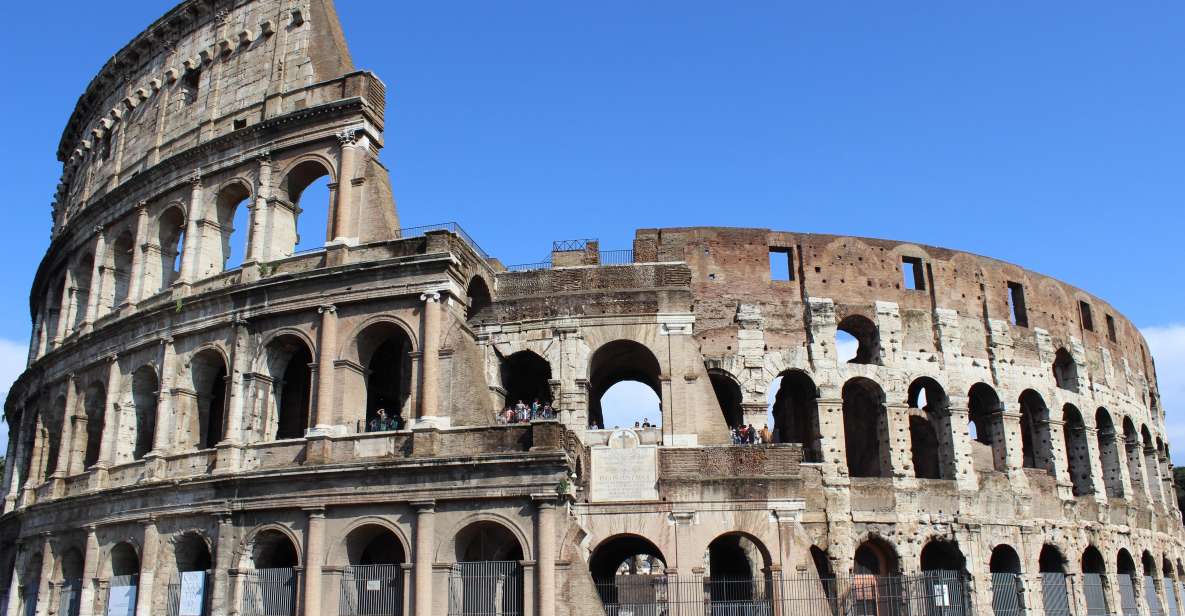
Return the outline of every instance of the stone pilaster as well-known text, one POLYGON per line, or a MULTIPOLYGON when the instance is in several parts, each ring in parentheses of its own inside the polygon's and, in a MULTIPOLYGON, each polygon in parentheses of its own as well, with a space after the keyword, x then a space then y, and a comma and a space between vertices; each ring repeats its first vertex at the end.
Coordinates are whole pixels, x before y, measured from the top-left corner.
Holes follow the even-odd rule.
POLYGON ((353 187, 358 147, 358 129, 346 129, 339 134, 340 150, 338 176, 337 202, 335 210, 336 217, 333 223, 332 235, 334 242, 353 245, 358 243, 357 212, 353 187))
POLYGON ((145 253, 149 251, 148 222, 147 202, 141 201, 136 208, 136 234, 132 257, 127 303, 134 305, 143 298, 143 285, 145 257, 145 253))
POLYGON ((423 302, 422 331, 422 358, 421 362, 420 415, 418 425, 426 427, 448 427, 448 417, 439 417, 439 352, 440 348, 441 292, 428 292, 421 295, 419 299, 423 302))
POLYGON ((158 563, 157 555, 159 544, 159 533, 155 518, 147 518, 142 524, 141 569, 138 582, 136 616, 153 616, 153 595, 155 579, 155 573, 158 563))
POLYGON ((90 285, 87 295, 87 301, 80 330, 86 330, 99 316, 100 297, 104 286, 104 277, 107 270, 104 266, 106 255, 106 239, 102 226, 95 226, 96 237, 90 285))
POLYGON ((232 517, 229 512, 219 513, 217 535, 215 547, 215 557, 211 595, 212 616, 224 616, 238 611, 237 599, 230 591, 230 582, 229 571, 236 566, 233 561, 236 539, 232 517))
POLYGON ((177 281, 184 284, 192 283, 194 275, 194 269, 197 264, 200 229, 200 219, 204 215, 202 178, 201 180, 200 170, 194 172, 190 179, 191 188, 190 199, 186 220, 185 238, 183 248, 181 267, 177 281))
POLYGON ((414 587, 413 592, 414 616, 432 616, 433 608, 433 594, 432 590, 434 527, 435 501, 419 501, 411 503, 417 510, 414 540, 414 587))
POLYGON ((556 533, 555 517, 556 513, 556 495, 544 495, 533 496, 536 506, 537 573, 536 578, 536 616, 555 616, 555 585, 556 533))
POLYGON ((321 614, 322 610, 322 563, 324 559, 324 539, 325 509, 320 507, 306 509, 307 517, 306 535, 305 539, 306 551, 304 562, 304 613, 309 616, 321 614))
POLYGON ((325 434, 333 431, 336 424, 334 414, 334 398, 335 372, 334 361, 336 356, 338 316, 334 305, 326 305, 317 309, 321 316, 317 354, 316 382, 317 386, 315 415, 312 432, 319 434, 325 434))
POLYGON ((81 604, 78 616, 94 616, 94 611, 96 594, 99 553, 99 548, 95 525, 86 526, 86 538, 84 558, 84 568, 80 594, 81 604))

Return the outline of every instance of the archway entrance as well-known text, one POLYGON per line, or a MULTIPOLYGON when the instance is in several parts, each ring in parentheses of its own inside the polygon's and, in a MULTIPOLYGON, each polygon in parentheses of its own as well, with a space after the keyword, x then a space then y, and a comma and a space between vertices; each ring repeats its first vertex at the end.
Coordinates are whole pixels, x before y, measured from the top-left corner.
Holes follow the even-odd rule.
POLYGON ((1042 600, 1046 616, 1068 616, 1072 615, 1066 575, 1066 558, 1055 546, 1047 544, 1042 547, 1039 557, 1039 566, 1042 583, 1042 600))
POLYGON ((661 405, 660 364, 652 352, 642 344, 628 340, 618 340, 606 344, 597 349, 590 360, 589 377, 589 427, 610 428, 614 426, 625 427, 644 424, 648 420, 653 424, 661 424, 661 405), (615 391, 606 397, 612 387, 615 391))
POLYGON ((851 477, 889 477, 891 472, 888 444, 889 436, 886 410, 884 406, 885 398, 883 391, 877 383, 864 377, 856 377, 846 382, 842 390, 842 404, 848 472, 851 477))
POLYGON ((356 351, 359 364, 365 367, 365 384, 355 382, 354 387, 347 387, 347 391, 365 391, 365 400, 359 400, 358 407, 365 407, 365 415, 362 420, 361 431, 375 432, 406 428, 409 412, 407 408, 412 387, 411 340, 406 332, 394 323, 383 322, 374 324, 360 332, 356 340, 356 351))
POLYGON ((505 391, 505 407, 516 408, 519 403, 532 408, 537 403, 540 408, 551 403, 552 398, 550 381, 552 377, 551 367, 547 360, 532 351, 520 351, 502 359, 500 368, 503 387, 505 391))
POLYGON ((209 613, 209 594, 210 571, 212 567, 212 560, 209 546, 202 537, 192 532, 188 532, 178 537, 174 543, 174 556, 177 575, 170 583, 169 588, 170 614, 182 614, 182 604, 188 607, 186 613, 209 613))
POLYGON ((991 576, 992 606, 995 616, 1019 616, 1023 613, 1022 600, 1023 589, 1020 578, 1022 572, 1020 558, 1014 549, 1007 545, 1002 544, 994 548, 991 554, 989 565, 991 576))
POLYGON ((222 355, 214 349, 206 349, 195 355, 191 363, 191 370, 193 389, 196 395, 196 412, 189 413, 192 422, 197 424, 197 429, 189 432, 198 436, 192 444, 202 449, 212 448, 223 439, 227 381, 227 367, 222 355))
POLYGON ((609 613, 619 613, 626 611, 648 615, 655 612, 661 594, 665 596, 667 586, 665 557, 655 544, 644 538, 636 535, 618 535, 603 541, 592 554, 589 561, 590 571, 603 605, 609 613))
POLYGON ((295 569, 299 564, 299 556, 295 546, 288 536, 277 530, 265 530, 256 535, 251 545, 250 556, 253 570, 248 573, 245 583, 242 612, 246 615, 267 616, 291 616, 295 615, 297 581, 295 569))
POLYGON ((456 563, 450 575, 449 612, 455 614, 499 614, 505 616, 520 616, 523 612, 523 579, 521 562, 524 554, 523 546, 509 529, 495 522, 482 521, 471 524, 460 531, 455 538, 456 563))
POLYGON ((770 602, 768 572, 769 558, 763 546, 749 536, 737 533, 719 536, 709 544, 707 557, 705 561, 705 573, 708 577, 705 587, 704 601, 712 606, 713 611, 724 611, 730 613, 764 613, 770 602))
POLYGON ((351 531, 344 541, 349 564, 343 569, 339 607, 339 616, 398 616, 406 613, 406 577, 411 570, 405 567, 406 555, 403 545, 395 534, 385 527, 371 523, 351 531))
POLYGON ((106 605, 102 613, 108 614, 131 615, 135 613, 137 600, 138 574, 140 570, 140 561, 134 547, 128 543, 122 542, 113 547, 110 554, 110 575, 107 588, 106 605))
POLYGON ((285 334, 268 343, 266 358, 268 374, 272 380, 271 403, 266 416, 267 430, 265 437, 274 440, 297 438, 303 437, 310 426, 311 374, 312 355, 307 345, 299 337, 285 334))
POLYGON ((790 370, 782 373, 776 380, 776 393, 771 402, 771 410, 773 431, 772 435, 774 443, 800 443, 803 447, 803 461, 808 462, 822 462, 822 452, 817 400, 818 392, 816 385, 806 373, 799 370, 790 370))
POLYGON ((1088 616, 1101 616, 1111 613, 1106 585, 1106 570, 1105 561, 1099 551, 1093 546, 1089 546, 1084 550, 1081 560, 1081 567, 1083 574, 1083 592, 1086 600, 1088 616))

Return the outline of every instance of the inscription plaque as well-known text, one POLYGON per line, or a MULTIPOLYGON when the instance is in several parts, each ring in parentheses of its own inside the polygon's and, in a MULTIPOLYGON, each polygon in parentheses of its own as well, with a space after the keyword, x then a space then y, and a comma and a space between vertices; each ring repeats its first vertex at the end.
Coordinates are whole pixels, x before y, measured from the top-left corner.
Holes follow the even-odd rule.
POLYGON ((596 446, 591 449, 591 479, 590 501, 597 502, 653 501, 658 499, 657 482, 657 447, 652 445, 639 445, 637 436, 629 431, 621 431, 611 437, 609 446, 596 446))

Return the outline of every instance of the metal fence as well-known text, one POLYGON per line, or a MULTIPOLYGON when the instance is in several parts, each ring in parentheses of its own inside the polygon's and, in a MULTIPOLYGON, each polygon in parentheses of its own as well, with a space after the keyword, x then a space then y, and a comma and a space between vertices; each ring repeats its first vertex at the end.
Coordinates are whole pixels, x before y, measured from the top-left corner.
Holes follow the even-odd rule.
POLYGON ((624 250, 601 251, 599 254, 599 265, 626 265, 633 264, 634 260, 634 255, 633 250, 628 249, 624 250))
POLYGON ((185 587, 184 592, 195 594, 184 601, 186 609, 182 611, 183 598, 182 594, 183 588, 181 572, 168 584, 167 593, 168 597, 167 610, 167 616, 207 616, 209 612, 209 594, 208 590, 211 578, 209 570, 200 572, 185 572, 185 575, 200 575, 200 586, 196 588, 192 587, 185 587))
POLYGON ((247 573, 245 582, 241 613, 245 616, 294 616, 296 603, 297 576, 294 568, 273 568, 269 569, 260 569, 247 573))
POLYGON ((970 614, 968 589, 961 575, 953 571, 931 571, 919 575, 898 577, 861 575, 838 578, 820 578, 813 576, 777 576, 761 579, 714 579, 695 576, 625 575, 597 583, 597 590, 608 616, 789 616, 966 616, 970 614))
POLYGON ((456 235, 466 242, 476 253, 484 259, 491 258, 466 231, 457 222, 447 222, 428 225, 402 228, 397 231, 396 237, 402 239, 417 237, 432 231, 447 231, 456 235))
POLYGON ((1084 573, 1082 577, 1083 581, 1082 586, 1087 608, 1087 616, 1107 616, 1110 612, 1104 583, 1103 574, 1095 573, 1084 573))
POLYGON ((1018 575, 1010 573, 997 573, 991 573, 992 608, 994 616, 1020 616, 1024 609, 1022 600, 1023 586, 1018 575))
POLYGON ((1134 585, 1131 574, 1117 574, 1121 603, 1121 608, 1123 616, 1139 616, 1139 611, 1136 599, 1134 585))
POLYGON ((1170 616, 1180 616, 1178 609, 1178 603, 1176 595, 1176 585, 1171 579, 1166 577, 1164 580, 1164 591, 1166 602, 1166 613, 1170 616))
POLYGON ((78 616, 81 605, 81 597, 82 579, 69 579, 63 581, 59 590, 58 601, 58 614, 65 616, 78 616))
POLYGON ((1155 578, 1151 576, 1144 576, 1143 581, 1143 585, 1145 598, 1149 611, 1150 616, 1164 616, 1155 578))
POLYGON ((515 561, 485 561, 454 564, 449 576, 449 616, 521 616, 523 612, 523 579, 521 563, 515 561))
POLYGON ((1070 596, 1066 574, 1054 572, 1044 572, 1040 573, 1042 589, 1042 602, 1046 616, 1072 616, 1073 612, 1070 601, 1070 596))
POLYGON ((405 609, 404 571, 400 564, 372 565, 346 567, 343 571, 340 586, 339 616, 403 616, 405 609))
POLYGON ((138 585, 138 575, 114 575, 108 580, 107 591, 103 598, 103 602, 98 613, 110 616, 134 616, 136 609, 138 585))

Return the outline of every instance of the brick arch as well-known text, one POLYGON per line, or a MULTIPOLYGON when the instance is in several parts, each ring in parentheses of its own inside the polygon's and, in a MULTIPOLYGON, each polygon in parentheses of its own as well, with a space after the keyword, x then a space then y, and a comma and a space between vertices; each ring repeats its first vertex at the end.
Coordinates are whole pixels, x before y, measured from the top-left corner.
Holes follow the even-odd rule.
POLYGON ((455 562, 456 540, 461 532, 478 523, 493 523, 508 531, 518 542, 522 550, 524 559, 532 559, 535 552, 535 546, 530 540, 532 533, 521 528, 516 520, 496 512, 478 512, 466 516, 450 527, 444 539, 436 539, 435 556, 434 562, 455 562))
POLYGON ((262 535, 271 532, 279 533, 291 543, 296 557, 296 566, 303 566, 304 548, 296 533, 286 525, 279 523, 265 523, 251 528, 240 541, 235 549, 233 560, 239 569, 254 569, 253 552, 256 540, 262 535))
POLYGON ((333 542, 325 552, 323 564, 329 566, 349 566, 349 537, 356 531, 369 527, 376 527, 393 535, 403 551, 405 562, 411 562, 414 552, 406 531, 398 524, 384 517, 375 515, 365 515, 352 520, 342 531, 338 540, 333 542))

